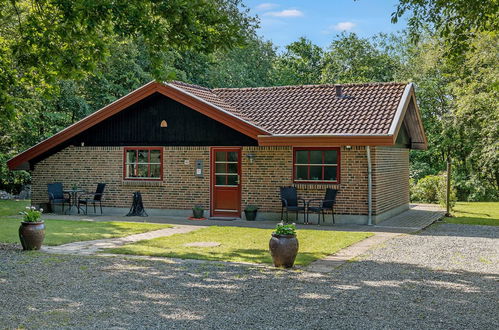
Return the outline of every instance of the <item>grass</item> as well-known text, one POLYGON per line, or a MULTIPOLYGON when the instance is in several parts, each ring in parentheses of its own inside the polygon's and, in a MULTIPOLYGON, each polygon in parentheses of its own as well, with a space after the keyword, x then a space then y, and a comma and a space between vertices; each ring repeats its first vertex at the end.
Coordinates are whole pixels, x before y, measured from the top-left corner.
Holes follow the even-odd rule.
MULTIPOLYGON (((172 257, 186 259, 195 259, 240 262, 265 263, 270 264, 272 260, 268 250, 269 239, 273 230, 250 228, 212 226, 184 234, 180 234, 141 241, 117 248, 107 249, 106 252, 122 254, 172 257), (221 246, 211 247, 187 247, 183 245, 192 242, 220 242, 221 246)), ((304 266, 309 264, 313 261, 334 253, 354 243, 373 235, 373 233, 355 232, 322 231, 316 230, 299 230, 297 234, 299 241, 299 252, 295 264, 304 266)))
POLYGON ((30 200, 0 200, 0 217, 7 216, 16 215, 21 211, 25 209, 25 207, 30 205, 30 200))
POLYGON ((448 217, 444 220, 449 223, 462 224, 475 225, 499 226, 499 202, 458 202, 454 208, 452 213, 454 217, 448 217))
MULTIPOLYGON (((171 227, 171 225, 143 223, 119 222, 114 221, 104 222, 81 221, 59 220, 44 220, 46 227, 46 235, 43 245, 59 245, 78 241, 82 241, 121 237, 171 227)), ((30 205, 30 200, 0 200, 0 242, 7 243, 19 243, 18 229, 20 225, 21 216, 16 217, 2 218, 4 217, 16 215, 30 205)))
MULTIPOLYGON (((120 237, 171 227, 171 225, 143 223, 121 222, 114 221, 104 222, 83 221, 61 220, 53 220, 45 219, 46 233, 43 245, 59 245, 78 241, 82 241, 111 238, 120 237)), ((18 230, 20 223, 20 219, 10 218, 0 218, 0 242, 7 243, 19 243, 18 230)))

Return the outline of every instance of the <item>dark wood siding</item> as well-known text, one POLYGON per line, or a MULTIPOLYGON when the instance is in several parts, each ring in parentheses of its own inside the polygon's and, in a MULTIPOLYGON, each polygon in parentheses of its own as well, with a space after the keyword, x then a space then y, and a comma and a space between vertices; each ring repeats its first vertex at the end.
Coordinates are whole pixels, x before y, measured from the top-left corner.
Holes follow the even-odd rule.
POLYGON ((71 139, 70 144, 79 145, 83 142, 87 146, 252 146, 257 145, 257 141, 200 113, 185 106, 160 94, 156 93, 85 131, 71 139), (160 127, 162 120, 166 120, 168 126, 164 128, 160 127))
POLYGON ((87 146, 257 146, 257 141, 196 111, 189 108, 161 94, 157 93, 142 100, 52 149, 36 157, 30 161, 31 167, 41 160, 71 145, 79 146, 83 144, 87 146), (160 125, 164 119, 167 123, 167 127, 163 129, 160 125))

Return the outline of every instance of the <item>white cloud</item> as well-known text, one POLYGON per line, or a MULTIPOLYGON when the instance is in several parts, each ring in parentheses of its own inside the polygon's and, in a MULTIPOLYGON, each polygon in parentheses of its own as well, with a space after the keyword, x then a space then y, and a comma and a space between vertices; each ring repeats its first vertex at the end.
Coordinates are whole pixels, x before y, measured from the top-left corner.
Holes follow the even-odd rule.
POLYGON ((265 10, 270 10, 275 8, 279 6, 278 4, 272 3, 263 3, 256 6, 255 9, 264 11, 265 10))
POLYGON ((353 29, 356 25, 355 23, 346 21, 348 22, 340 22, 332 26, 334 30, 341 31, 348 31, 353 29))
POLYGON ((278 17, 299 17, 304 16, 303 12, 300 11, 295 9, 288 9, 286 10, 279 11, 277 12, 268 12, 263 15, 269 16, 278 17))

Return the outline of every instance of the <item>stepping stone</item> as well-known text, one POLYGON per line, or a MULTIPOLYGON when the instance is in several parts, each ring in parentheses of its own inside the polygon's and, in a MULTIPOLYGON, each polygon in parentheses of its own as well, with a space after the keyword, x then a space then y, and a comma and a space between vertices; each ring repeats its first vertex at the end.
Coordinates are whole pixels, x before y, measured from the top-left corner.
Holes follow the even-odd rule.
POLYGON ((184 246, 189 247, 214 247, 219 246, 222 244, 218 242, 190 242, 192 243, 188 243, 184 244, 184 246))

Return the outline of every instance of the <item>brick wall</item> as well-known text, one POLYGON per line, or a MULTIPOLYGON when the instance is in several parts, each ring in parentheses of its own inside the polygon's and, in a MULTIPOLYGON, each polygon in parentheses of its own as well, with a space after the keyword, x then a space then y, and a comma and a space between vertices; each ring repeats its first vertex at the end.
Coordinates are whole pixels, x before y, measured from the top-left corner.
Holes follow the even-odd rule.
POLYGON ((372 155, 373 165, 373 214, 380 214, 396 207, 409 203, 409 149, 388 147, 375 147, 372 155))
POLYGON ((209 164, 209 147, 165 147, 163 153, 163 181, 123 181, 123 147, 69 147, 37 163, 32 173, 32 200, 34 204, 47 202, 47 182, 63 182, 65 188, 75 184, 89 191, 95 190, 97 182, 107 182, 104 206, 127 207, 131 206, 132 192, 141 191, 146 208, 189 209, 195 204, 200 204, 207 208, 209 207, 209 172, 205 170, 205 177, 199 178, 194 176, 195 160, 203 160, 205 164, 209 164), (184 164, 184 160, 189 160, 189 165, 184 164))
MULTIPOLYGON (((163 180, 159 182, 151 182, 123 181, 123 147, 69 147, 37 163, 33 171, 32 187, 34 204, 47 202, 46 184, 52 182, 63 182, 65 188, 75 184, 89 191, 94 190, 97 182, 107 182, 105 206, 130 207, 132 192, 141 190, 146 208, 189 209, 195 204, 202 204, 207 210, 210 204, 209 147, 164 147, 163 158, 163 180), (204 160, 204 178, 194 177, 195 160, 204 160)), ((292 185, 292 147, 242 147, 242 207, 249 204, 259 205, 262 212, 280 212, 279 187, 292 185), (247 156, 249 153, 256 155, 252 163, 247 156)), ((367 161, 365 147, 354 147, 347 149, 343 147, 341 151, 341 171, 340 184, 295 184, 301 197, 306 199, 323 198, 326 187, 339 189, 336 210, 337 214, 347 214, 352 215, 367 214, 367 161)), ((408 153, 407 149, 385 148, 373 148, 373 210, 375 215, 408 202, 408 153)))

